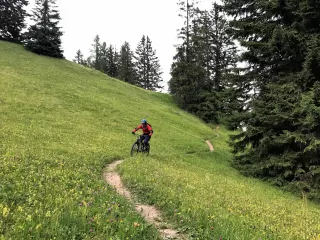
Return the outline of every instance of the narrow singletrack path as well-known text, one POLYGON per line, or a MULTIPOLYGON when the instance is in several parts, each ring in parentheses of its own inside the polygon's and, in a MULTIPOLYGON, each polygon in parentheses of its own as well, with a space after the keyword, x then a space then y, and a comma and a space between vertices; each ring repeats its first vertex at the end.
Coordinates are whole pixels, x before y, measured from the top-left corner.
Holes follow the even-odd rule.
POLYGON ((164 226, 169 225, 165 222, 164 222, 159 211, 153 206, 149 205, 140 204, 133 199, 135 199, 131 193, 124 186, 119 175, 116 171, 116 167, 123 162, 123 160, 119 160, 112 163, 106 167, 104 171, 103 176, 106 182, 110 185, 121 195, 125 197, 134 204, 137 212, 139 212, 146 221, 154 225, 158 230, 163 238, 164 239, 186 239, 185 235, 180 234, 178 230, 168 228, 164 228, 164 226))
MULTIPOLYGON (((120 175, 116 171, 116 167, 124 161, 122 160, 118 160, 108 165, 105 169, 103 175, 104 180, 110 185, 121 195, 125 197, 135 205, 136 211, 140 213, 143 218, 148 222, 152 224, 157 228, 161 235, 165 239, 177 239, 181 240, 188 239, 184 235, 179 233, 177 230, 169 228, 162 228, 167 225, 168 225, 161 217, 160 213, 154 206, 141 204, 135 201, 135 199, 129 190, 125 188, 121 180, 120 175)), ((209 140, 205 141, 208 145, 211 152, 215 150, 209 140)))
POLYGON ((208 139, 206 142, 208 145, 211 152, 214 151, 214 147, 213 146, 208 139))

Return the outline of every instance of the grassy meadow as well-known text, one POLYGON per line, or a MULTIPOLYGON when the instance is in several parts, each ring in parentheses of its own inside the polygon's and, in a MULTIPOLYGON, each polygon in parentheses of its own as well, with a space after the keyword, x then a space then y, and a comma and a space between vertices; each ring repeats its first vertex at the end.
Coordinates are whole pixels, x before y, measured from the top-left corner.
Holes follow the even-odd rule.
POLYGON ((117 194, 102 178, 102 172, 107 164, 120 159, 124 160, 118 169, 127 187, 138 195, 141 201, 155 205, 162 211, 167 220, 191 239, 286 239, 305 239, 320 240, 320 206, 274 188, 258 180, 241 176, 229 164, 232 157, 227 144, 229 133, 222 127, 208 126, 197 118, 179 109, 168 94, 150 92, 111 78, 97 71, 63 60, 54 59, 33 54, 24 50, 22 46, 0 41, 0 240, 33 239, 120 239, 160 239, 160 235, 153 226, 145 222, 135 210, 131 203, 117 194), (148 157, 130 157, 130 148, 135 139, 130 131, 139 124, 141 118, 147 118, 154 128, 154 135, 150 141, 151 151, 148 157), (210 152, 205 140, 210 140, 216 151, 210 152))

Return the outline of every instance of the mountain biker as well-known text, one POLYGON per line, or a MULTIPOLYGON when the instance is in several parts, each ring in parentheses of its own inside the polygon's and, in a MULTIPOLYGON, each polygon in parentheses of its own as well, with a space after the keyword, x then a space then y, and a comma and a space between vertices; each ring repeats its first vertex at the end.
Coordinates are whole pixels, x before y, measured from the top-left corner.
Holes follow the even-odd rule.
POLYGON ((141 124, 134 129, 132 130, 132 134, 133 134, 140 129, 142 129, 143 133, 144 134, 140 136, 140 140, 145 144, 145 146, 149 147, 149 140, 150 140, 153 133, 153 130, 151 125, 147 123, 147 121, 146 119, 142 119, 141 122, 141 124))

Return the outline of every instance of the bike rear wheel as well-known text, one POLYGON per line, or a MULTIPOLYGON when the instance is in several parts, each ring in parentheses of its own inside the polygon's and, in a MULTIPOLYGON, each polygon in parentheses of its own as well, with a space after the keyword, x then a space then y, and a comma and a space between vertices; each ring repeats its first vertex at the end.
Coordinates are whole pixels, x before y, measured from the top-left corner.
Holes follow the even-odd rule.
POLYGON ((144 154, 148 156, 149 154, 150 149, 150 145, 146 146, 145 147, 145 148, 143 152, 144 154))
POLYGON ((150 146, 149 144, 146 148, 146 154, 148 157, 150 150, 150 146))
POLYGON ((133 144, 131 150, 131 156, 134 156, 138 154, 139 150, 139 145, 137 142, 133 144))

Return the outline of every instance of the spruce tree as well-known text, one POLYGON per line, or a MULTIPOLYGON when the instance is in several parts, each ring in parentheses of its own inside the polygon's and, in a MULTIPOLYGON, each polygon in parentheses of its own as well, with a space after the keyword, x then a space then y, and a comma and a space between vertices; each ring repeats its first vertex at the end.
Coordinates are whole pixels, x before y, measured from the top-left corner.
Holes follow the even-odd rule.
POLYGON ((124 42, 124 43, 121 47, 119 59, 119 67, 118 78, 122 80, 131 84, 135 84, 136 76, 133 59, 134 57, 133 53, 131 50, 130 45, 128 42, 124 42))
POLYGON ((109 69, 107 57, 108 57, 108 48, 106 42, 103 42, 100 47, 100 53, 101 71, 107 74, 108 73, 108 69, 109 69))
POLYGON ((245 75, 253 83, 257 93, 252 99, 250 112, 242 116, 242 122, 247 130, 233 137, 233 145, 236 155, 234 165, 245 173, 267 179, 280 186, 291 186, 300 191, 305 191, 313 194, 313 197, 320 196, 320 153, 319 149, 320 135, 319 106, 320 56, 319 19, 320 6, 317 1, 293 1, 295 0, 273 2, 259 1, 248 1, 224 0, 228 12, 238 18, 232 22, 234 36, 248 49, 242 54, 242 58, 250 64, 250 70, 245 75))
POLYGON ((115 48, 111 45, 110 45, 107 50, 106 60, 107 62, 107 74, 112 77, 116 77, 118 74, 118 54, 115 48))
POLYGON ((3 40, 15 42, 21 42, 22 40, 22 31, 25 27, 25 19, 28 15, 25 9, 24 8, 28 5, 28 1, 24 0, 0 0, 0 40, 3 40))
POLYGON ((173 59, 174 60, 171 67, 171 78, 169 82, 169 90, 178 105, 182 108, 191 112, 192 112, 192 106, 199 104, 198 97, 197 80, 204 78, 205 73, 202 68, 193 61, 191 60, 196 59, 191 55, 193 54, 191 46, 192 24, 193 21, 197 12, 196 4, 195 1, 186 1, 180 0, 178 4, 180 12, 179 16, 183 18, 184 22, 184 26, 180 30, 178 36, 183 42, 177 46, 177 52, 173 59))
POLYGON ((225 89, 221 92, 223 115, 222 120, 226 127, 230 130, 236 130, 242 128, 243 122, 243 118, 246 117, 252 108, 250 100, 255 97, 252 84, 252 78, 250 78, 250 74, 243 74, 248 70, 244 67, 242 68, 234 68, 229 72, 225 78, 225 89))
POLYGON ((26 37, 25 48, 35 53, 48 56, 59 58, 63 58, 63 51, 61 47, 61 37, 63 34, 58 26, 59 21, 61 18, 57 9, 56 11, 55 0, 36 0, 36 5, 33 11, 32 19, 35 23, 29 27, 26 37))
POLYGON ((202 119, 208 122, 220 122, 228 114, 229 108, 231 108, 230 102, 232 102, 230 93, 230 89, 237 85, 229 82, 234 79, 232 76, 232 71, 235 67, 238 60, 237 55, 237 50, 234 41, 228 34, 229 28, 229 24, 222 6, 214 3, 209 11, 205 11, 201 12, 198 32, 200 32, 198 39, 200 49, 196 52, 202 56, 201 64, 206 72, 201 93, 203 99, 199 105, 199 109, 197 113, 202 119))
POLYGON ((218 122, 226 110, 226 101, 222 99, 228 95, 221 93, 226 89, 227 81, 230 68, 235 66, 237 60, 236 53, 236 49, 232 40, 227 33, 229 26, 221 6, 217 4, 213 4, 211 11, 202 11, 197 8, 195 2, 190 3, 181 1, 180 4, 182 12, 181 16, 185 18, 185 26, 181 29, 179 37, 183 40, 182 44, 177 47, 177 54, 174 59, 171 70, 171 79, 169 83, 170 90, 179 106, 188 111, 197 115, 207 122, 218 122))
POLYGON ((83 55, 80 49, 76 52, 76 55, 74 59, 72 60, 76 63, 82 65, 84 65, 84 62, 83 55))
POLYGON ((100 39, 99 35, 96 35, 93 42, 91 51, 91 55, 90 60, 91 58, 90 64, 91 62, 91 67, 92 67, 97 70, 102 71, 103 71, 103 65, 102 60, 103 62, 103 56, 102 56, 100 39))
POLYGON ((136 49, 136 57, 135 55, 136 63, 137 80, 136 84, 142 88, 150 90, 155 91, 163 87, 159 84, 163 81, 161 76, 162 74, 160 63, 155 51, 152 47, 152 42, 148 36, 143 35, 136 49))

